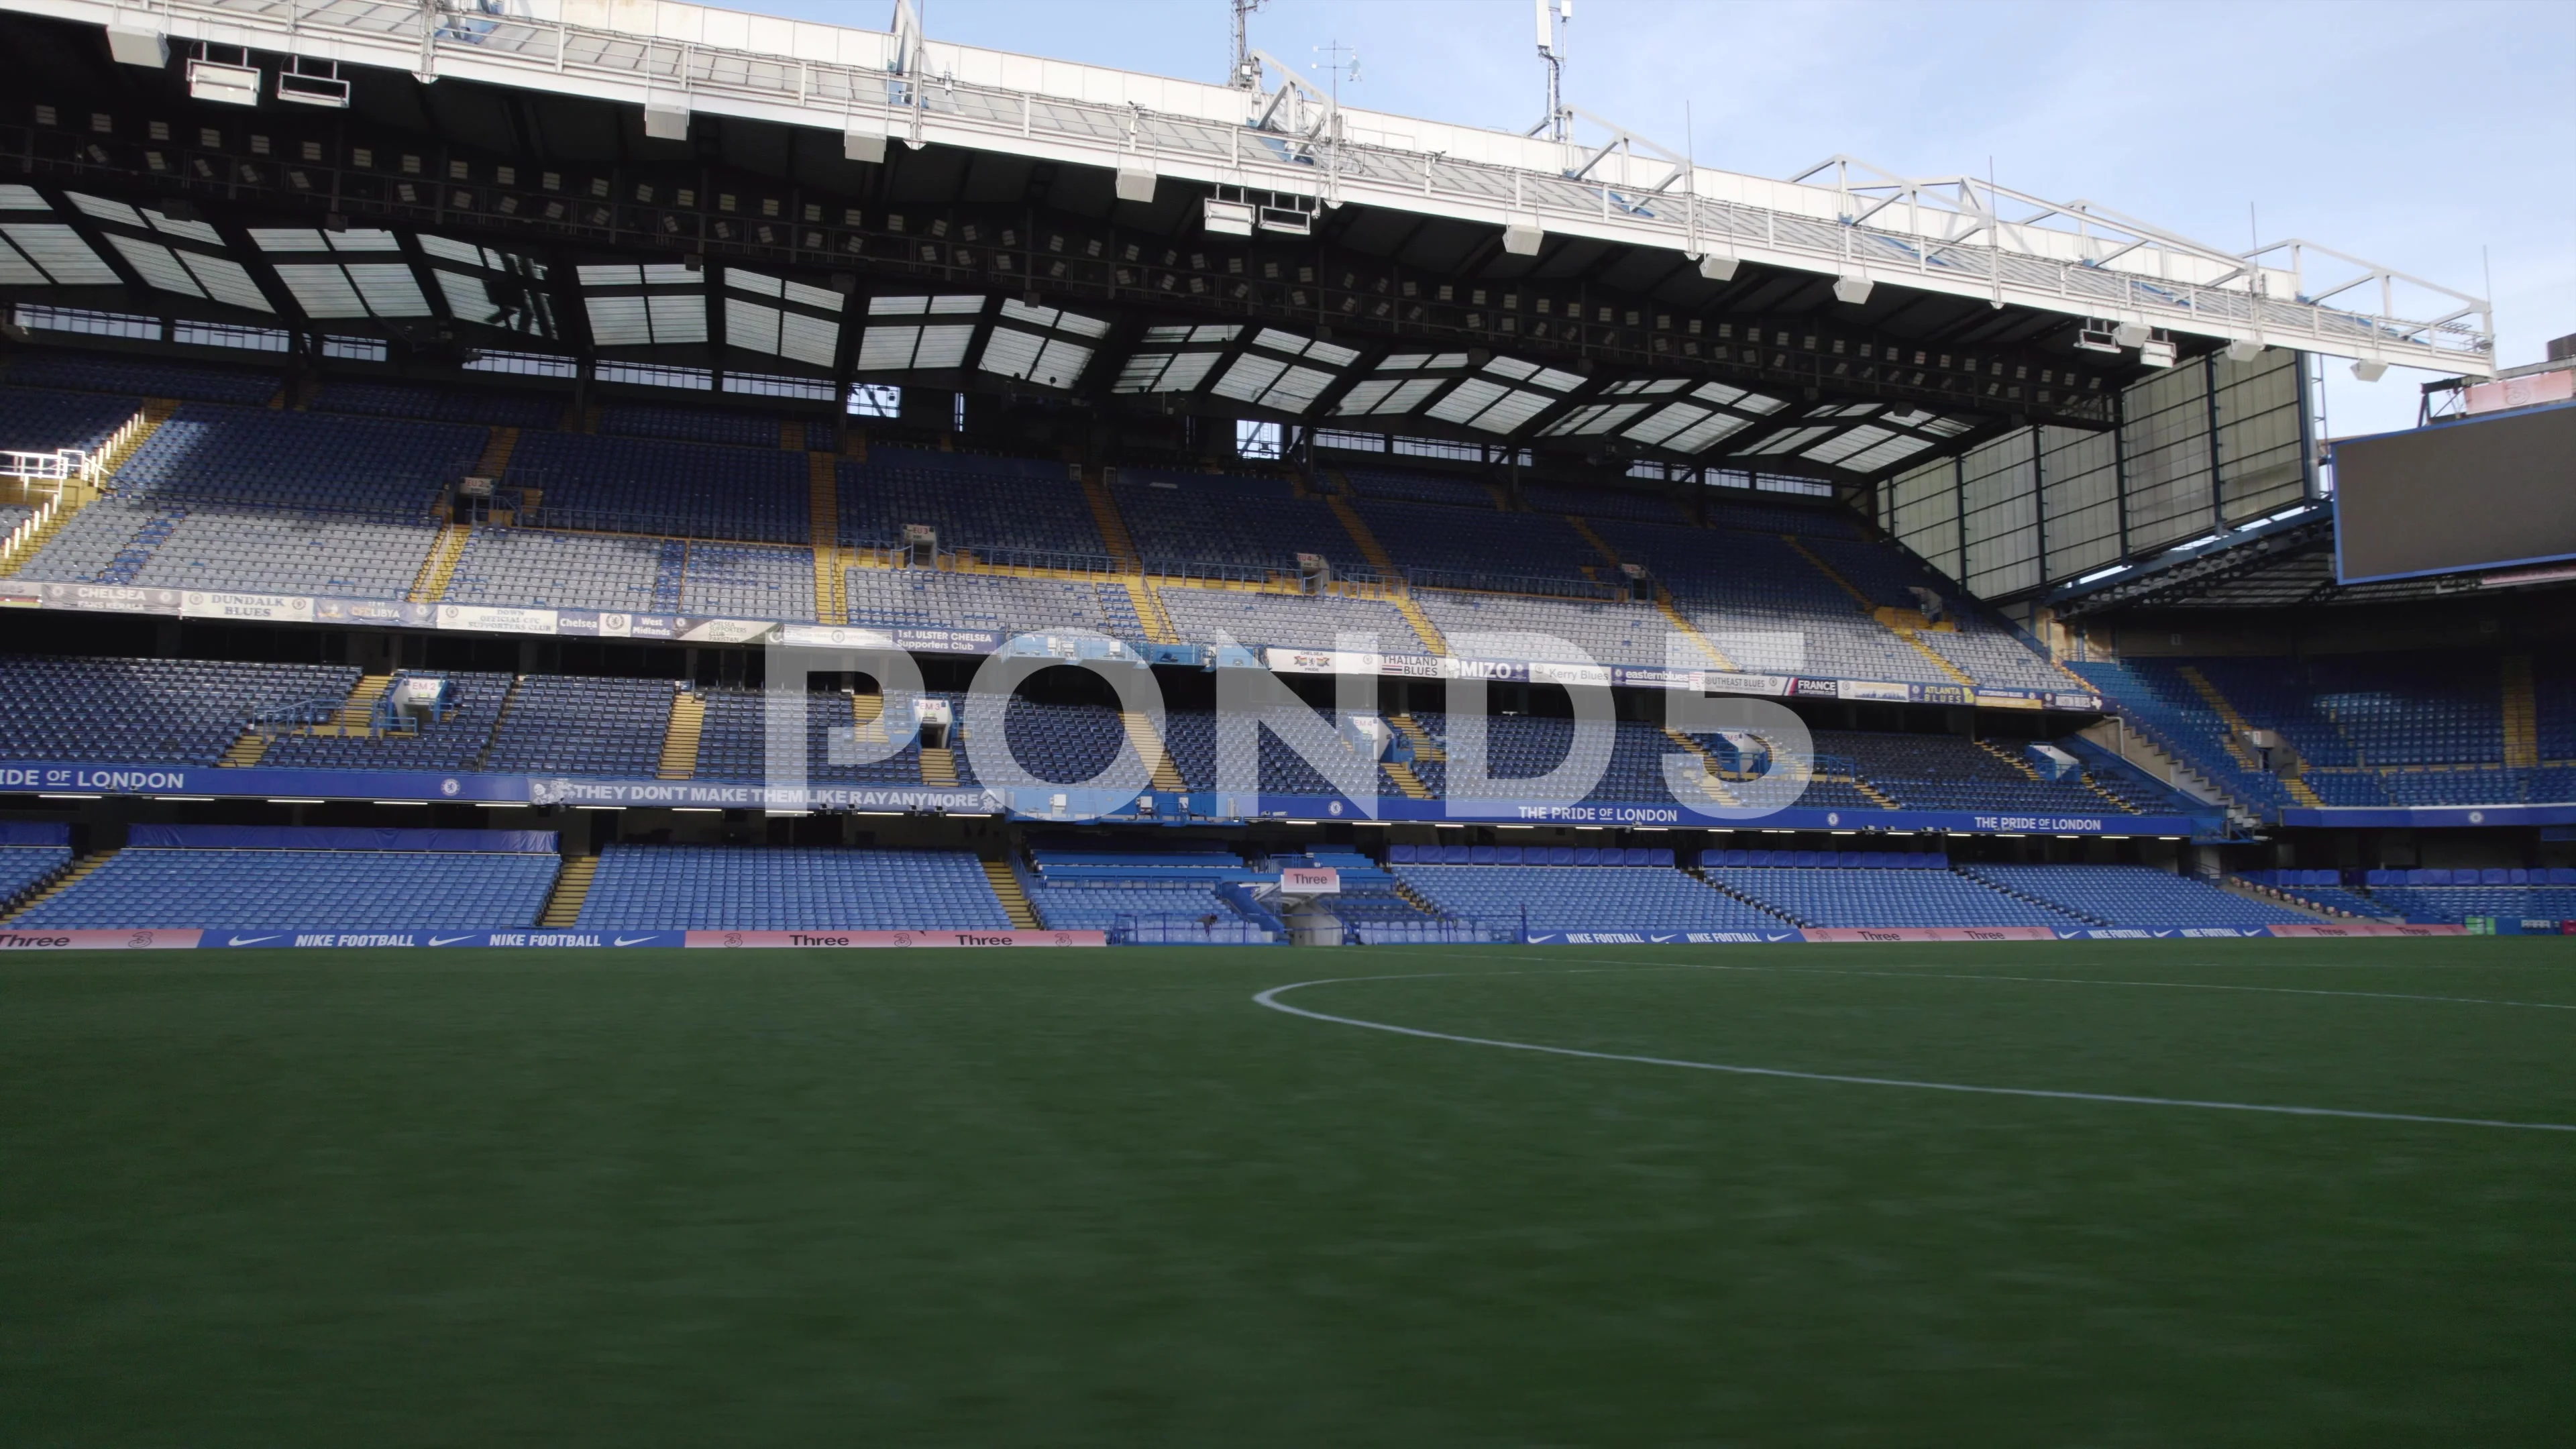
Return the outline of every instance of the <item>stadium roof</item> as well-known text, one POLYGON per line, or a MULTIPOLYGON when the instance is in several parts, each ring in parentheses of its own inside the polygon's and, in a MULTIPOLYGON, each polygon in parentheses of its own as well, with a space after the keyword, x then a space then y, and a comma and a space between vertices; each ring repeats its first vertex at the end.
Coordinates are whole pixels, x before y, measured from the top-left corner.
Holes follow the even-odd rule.
POLYGON ((529 0, 511 17, 368 0, 166 0, 147 9, 83 0, 0 0, 0 61, 28 112, 0 115, 0 291, 13 298, 600 358, 1062 395, 1107 409, 1152 408, 1731 466, 1860 482, 2029 422, 2097 429, 2118 422, 2118 389, 2161 362, 2266 345, 2483 375, 2493 370, 2485 304, 2300 242, 2239 257, 2085 203, 2053 203, 1965 178, 1905 180, 1840 156, 1788 182, 1700 168, 1612 125, 1570 144, 1340 107, 1274 63, 1275 91, 1199 84, 868 31, 673 4, 529 0), (2389 316, 2411 294, 2426 321, 2389 316))

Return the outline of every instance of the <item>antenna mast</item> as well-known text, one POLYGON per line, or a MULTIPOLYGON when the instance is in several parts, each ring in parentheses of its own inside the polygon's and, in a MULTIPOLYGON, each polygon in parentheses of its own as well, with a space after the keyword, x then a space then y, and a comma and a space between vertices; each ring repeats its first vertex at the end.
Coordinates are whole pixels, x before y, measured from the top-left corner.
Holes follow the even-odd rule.
POLYGON ((1538 54, 1547 68, 1547 109, 1545 119, 1529 133, 1563 143, 1570 139, 1571 111, 1563 101, 1562 79, 1573 0, 1534 0, 1538 54))
POLYGON ((1232 62, 1228 84, 1233 88, 1256 91, 1260 88, 1261 64, 1248 43, 1248 18, 1268 0, 1230 0, 1232 24, 1232 62))

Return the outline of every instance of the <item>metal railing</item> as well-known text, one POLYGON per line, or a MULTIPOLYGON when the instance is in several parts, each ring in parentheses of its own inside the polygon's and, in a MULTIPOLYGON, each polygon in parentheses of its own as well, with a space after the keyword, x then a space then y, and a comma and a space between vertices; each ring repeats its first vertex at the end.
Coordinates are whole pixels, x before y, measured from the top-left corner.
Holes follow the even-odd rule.
MULTIPOLYGON (((716 108, 928 142, 1052 156, 1331 201, 1370 203, 1671 247, 1687 255, 1752 256, 1809 271, 1903 281, 1935 290, 2372 358, 2482 371, 2491 368, 2493 333, 2462 320, 2474 307, 2428 322, 2343 311, 2297 296, 2262 296, 2266 273, 2090 207, 2055 207, 2018 222, 1932 207, 1920 182, 1893 201, 1844 182, 1834 189, 1791 183, 1793 201, 1815 192, 1832 214, 1805 214, 1707 193, 1775 184, 1675 165, 1625 151, 1559 171, 1447 153, 1392 135, 1355 136, 1338 108, 1308 103, 1321 113, 1295 132, 957 78, 959 62, 997 70, 1000 58, 956 46, 885 43, 885 68, 752 51, 533 18, 469 15, 356 0, 164 0, 113 7, 95 0, 59 0, 30 8, 129 25, 153 15, 174 34, 345 60, 559 90, 578 80, 640 93, 647 104, 716 108), (2080 255, 2054 257, 2028 247, 2042 238, 2080 255), (2074 230, 2035 223, 2074 216, 2074 230)), ((1519 150, 1518 139, 1492 134, 1496 154, 1519 150)), ((864 47, 872 33, 843 31, 842 42, 864 47)))

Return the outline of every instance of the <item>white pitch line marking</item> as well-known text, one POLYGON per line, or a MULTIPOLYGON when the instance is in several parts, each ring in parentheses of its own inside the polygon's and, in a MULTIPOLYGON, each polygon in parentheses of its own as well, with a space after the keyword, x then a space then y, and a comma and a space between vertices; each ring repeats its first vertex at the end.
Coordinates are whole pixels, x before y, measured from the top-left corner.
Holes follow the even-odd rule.
POLYGON ((1555 974, 1550 972, 1442 972, 1317 979, 1270 988, 1251 998, 1259 1005, 1284 1014, 1411 1037, 1594 1060, 1622 1062, 1759 1077, 1903 1089, 2114 1104, 2565 1133, 2576 1133, 2576 1125, 2343 1109, 1940 1082, 1683 1060, 1469 1036, 1330 1014, 1291 1005, 1277 998, 1288 992, 1318 986, 1441 976, 1555 974))

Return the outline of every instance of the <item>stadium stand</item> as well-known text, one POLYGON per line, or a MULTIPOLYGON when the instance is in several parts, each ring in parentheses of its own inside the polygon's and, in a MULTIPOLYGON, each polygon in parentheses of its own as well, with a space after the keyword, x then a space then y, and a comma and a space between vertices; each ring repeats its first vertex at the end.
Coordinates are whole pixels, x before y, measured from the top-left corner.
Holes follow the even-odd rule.
POLYGON ((147 659, 21 657, 0 660, 0 757, 28 760, 112 759, 119 762, 212 765, 247 731, 255 715, 317 704, 336 708, 358 682, 362 671, 351 666, 224 663, 147 659))
POLYGON ((714 444, 751 448, 779 448, 782 436, 778 416, 720 409, 679 407, 666 404, 610 403, 600 409, 598 428, 599 433, 636 438, 714 444))
POLYGON ((687 546, 681 541, 617 534, 569 533, 543 529, 474 527, 441 596, 443 602, 499 607, 574 608, 650 613, 680 613, 687 546))
POLYGON ((1747 901, 1729 897, 1678 871, 1651 867, 1629 868, 1616 868, 1518 864, 1396 864, 1392 870, 1405 889, 1446 916, 1479 920, 1524 922, 1531 931, 1733 932, 1783 929, 1785 918, 1747 901))
POLYGON ((1970 865, 1959 867, 1964 875, 2022 898, 2067 912, 2098 926, 2140 928, 2247 927, 2295 923, 2311 919, 2301 913, 2235 895, 2208 883, 2140 865, 1970 865))
POLYGON ((504 707, 486 758, 486 769, 639 778, 655 775, 675 691, 671 681, 528 676, 521 680, 504 707))
POLYGON ((1167 616, 1184 639, 1290 648, 1333 649, 1345 633, 1373 637, 1379 652, 1410 653, 1422 647, 1415 631, 1399 608, 1383 601, 1332 594, 1300 595, 1166 585, 1156 591, 1167 616))
POLYGON ((567 398, 515 390, 448 388, 376 379, 331 379, 316 390, 309 405, 312 410, 393 418, 530 429, 551 429, 563 420, 567 398))
POLYGON ((1300 551, 1329 558, 1337 575, 1368 567, 1347 532, 1323 500, 1295 498, 1285 479, 1227 474, 1190 474, 1140 468, 1119 468, 1110 490, 1148 572, 1186 574, 1196 565, 1221 565, 1243 570, 1294 575, 1300 551))
POLYGON ((560 863, 553 853, 521 852, 355 849, 339 843, 327 848, 126 848, 63 891, 28 907, 12 925, 22 929, 202 929, 232 932, 501 930, 534 925, 560 863))
POLYGON ((283 735, 270 742, 260 761, 264 767, 448 771, 473 768, 487 749, 514 679, 508 674, 402 671, 395 674, 385 697, 396 698, 408 679, 433 677, 446 681, 451 692, 435 720, 360 733, 343 732, 337 724, 283 735))
POLYGON ((0 387, 0 450, 35 452, 74 449, 87 453, 98 449, 115 431, 144 409, 143 399, 25 387, 0 387))
POLYGON ((965 851, 843 848, 767 848, 613 843, 605 847, 577 920, 582 928, 611 930, 851 930, 1010 929, 1010 920, 974 855, 965 851))
POLYGON ((766 450, 639 438, 539 432, 522 436, 505 476, 512 485, 539 491, 531 523, 545 527, 754 542, 806 543, 811 531, 806 457, 771 446, 766 450))
POLYGON ((1496 501, 1491 490, 1476 481, 1432 474, 1387 469, 1355 467, 1341 470, 1353 494, 1365 498, 1398 500, 1493 510, 1496 501))
POLYGON ((1146 637, 1123 587, 1086 580, 955 573, 935 569, 847 569, 848 624, 885 627, 906 626, 988 629, 1006 635, 1062 629, 1088 630, 1136 642, 1146 637))
POLYGON ((156 397, 257 407, 279 394, 282 382, 275 374, 164 359, 51 350, 21 354, 5 373, 6 381, 15 385, 139 397, 156 397))
POLYGON ((1846 869, 1834 864, 1706 867, 1707 879, 1729 893, 1802 926, 1846 928, 1973 927, 2026 926, 2065 927, 2091 924, 2072 912, 2014 896, 1963 875, 1937 869, 1846 869))
POLYGON ((838 464, 840 542, 850 545, 888 547, 900 544, 906 524, 935 527, 942 549, 1005 550, 1102 558, 1109 552, 1083 494, 1061 462, 877 446, 865 462, 845 461, 838 464))

